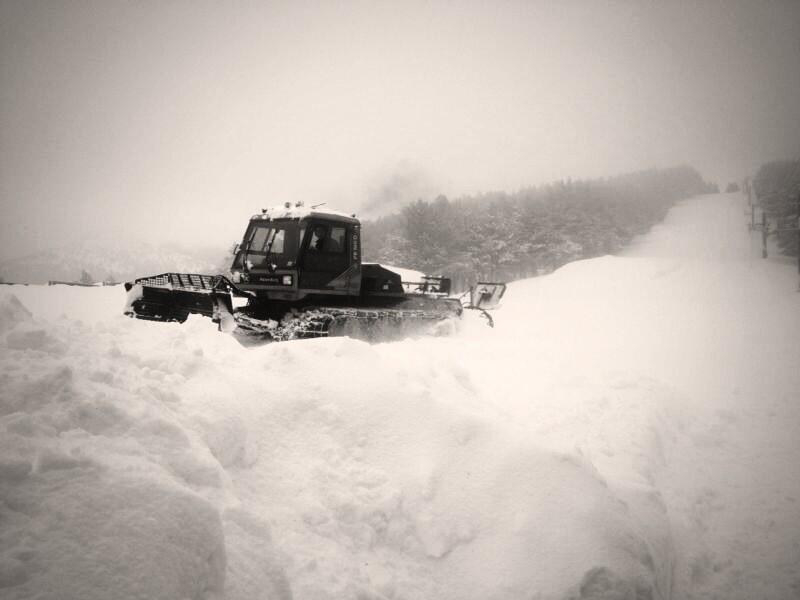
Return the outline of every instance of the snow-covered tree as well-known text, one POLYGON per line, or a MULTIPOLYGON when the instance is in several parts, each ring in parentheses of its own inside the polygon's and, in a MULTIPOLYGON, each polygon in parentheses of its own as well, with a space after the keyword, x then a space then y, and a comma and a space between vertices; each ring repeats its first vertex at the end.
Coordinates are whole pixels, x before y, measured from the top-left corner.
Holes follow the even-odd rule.
POLYGON ((366 258, 414 268, 432 274, 447 274, 454 278, 454 289, 462 289, 479 279, 512 280, 551 271, 570 261, 616 252, 634 236, 645 232, 654 224, 662 220, 670 206, 677 200, 713 190, 691 167, 678 167, 673 169, 650 170, 608 179, 588 180, 566 179, 550 185, 523 189, 514 193, 492 192, 450 200, 441 195, 431 201, 421 199, 404 207, 401 213, 364 224, 364 254, 366 258))

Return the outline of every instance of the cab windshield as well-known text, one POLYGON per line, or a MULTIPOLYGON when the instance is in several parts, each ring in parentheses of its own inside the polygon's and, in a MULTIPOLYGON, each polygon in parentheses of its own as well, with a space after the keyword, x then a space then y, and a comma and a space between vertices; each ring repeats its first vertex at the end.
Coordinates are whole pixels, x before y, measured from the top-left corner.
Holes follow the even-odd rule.
POLYGON ((298 238, 297 223, 293 221, 264 221, 262 222, 251 222, 234 262, 234 267, 243 269, 262 268, 274 263, 279 268, 295 267, 299 242, 298 238))

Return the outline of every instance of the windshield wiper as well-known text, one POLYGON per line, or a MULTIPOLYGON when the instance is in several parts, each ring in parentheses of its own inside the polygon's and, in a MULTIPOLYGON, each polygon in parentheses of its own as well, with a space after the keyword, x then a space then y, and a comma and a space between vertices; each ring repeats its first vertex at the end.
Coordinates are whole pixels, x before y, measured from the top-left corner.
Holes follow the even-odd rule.
POLYGON ((277 268, 277 264, 270 262, 270 258, 272 247, 279 231, 278 229, 273 229, 273 234, 271 239, 267 245, 265 251, 265 260, 267 267, 270 272, 274 272, 277 268))

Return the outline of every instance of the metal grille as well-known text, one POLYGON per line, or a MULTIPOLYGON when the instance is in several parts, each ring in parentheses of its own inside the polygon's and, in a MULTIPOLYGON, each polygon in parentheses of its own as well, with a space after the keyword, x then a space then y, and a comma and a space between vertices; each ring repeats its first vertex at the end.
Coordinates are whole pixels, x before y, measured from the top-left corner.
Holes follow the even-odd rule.
POLYGON ((215 286, 218 276, 196 274, 174 273, 165 273, 159 275, 141 278, 134 282, 147 287, 161 287, 171 289, 183 289, 189 291, 211 291, 215 286))

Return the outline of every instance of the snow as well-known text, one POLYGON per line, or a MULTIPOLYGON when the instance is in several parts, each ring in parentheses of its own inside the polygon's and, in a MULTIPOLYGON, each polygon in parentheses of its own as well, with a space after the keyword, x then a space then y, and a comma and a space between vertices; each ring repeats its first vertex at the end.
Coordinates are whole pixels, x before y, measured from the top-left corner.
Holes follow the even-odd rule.
POLYGON ((800 426, 800 344, 797 274, 785 261, 763 259, 747 231, 741 195, 702 196, 683 203, 624 254, 572 263, 551 275, 511 284, 490 330, 476 314, 468 314, 456 335, 371 345, 347 338, 320 339, 245 348, 201 316, 180 325, 136 321, 122 316, 124 289, 18 286, 0 289, 0 594, 5 598, 520 598, 795 598, 800 577, 800 478, 795 476, 800 426))
POLYGON ((262 209, 261 213, 252 216, 250 220, 285 219, 299 219, 317 217, 322 219, 329 218, 343 219, 350 221, 354 221, 354 215, 333 210, 321 209, 317 209, 312 206, 307 207, 301 202, 293 204, 287 202, 282 205, 278 205, 262 209))
POLYGON ((419 283, 423 281, 425 274, 419 271, 395 266, 391 265, 381 264, 381 266, 401 276, 401 281, 411 283, 419 283))

